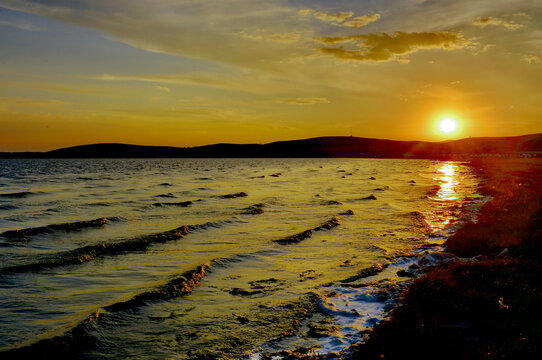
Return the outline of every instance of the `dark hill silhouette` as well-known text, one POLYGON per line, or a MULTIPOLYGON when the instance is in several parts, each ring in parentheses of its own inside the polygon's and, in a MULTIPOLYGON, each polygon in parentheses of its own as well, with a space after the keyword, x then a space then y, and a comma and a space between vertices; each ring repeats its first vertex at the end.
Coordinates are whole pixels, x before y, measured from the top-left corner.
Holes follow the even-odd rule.
POLYGON ((186 148, 162 146, 149 146, 109 143, 85 145, 63 148, 47 152, 35 153, 0 153, 0 157, 5 158, 206 158, 229 157, 249 158, 260 157, 371 157, 394 158, 423 158, 446 159, 488 155, 519 155, 523 153, 542 153, 542 134, 529 135, 510 137, 498 137, 468 138, 459 140, 440 142, 410 141, 400 141, 353 137, 322 137, 288 141, 282 141, 265 144, 229 144, 225 143, 195 147, 186 148))

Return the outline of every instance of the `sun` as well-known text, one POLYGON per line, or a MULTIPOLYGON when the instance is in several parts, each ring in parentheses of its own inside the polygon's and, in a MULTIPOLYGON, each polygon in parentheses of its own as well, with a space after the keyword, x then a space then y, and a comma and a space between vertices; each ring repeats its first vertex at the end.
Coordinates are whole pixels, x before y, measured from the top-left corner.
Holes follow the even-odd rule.
POLYGON ((446 134, 450 134, 454 132, 457 128, 457 121, 452 118, 448 117, 443 119, 439 122, 439 129, 442 133, 446 134))

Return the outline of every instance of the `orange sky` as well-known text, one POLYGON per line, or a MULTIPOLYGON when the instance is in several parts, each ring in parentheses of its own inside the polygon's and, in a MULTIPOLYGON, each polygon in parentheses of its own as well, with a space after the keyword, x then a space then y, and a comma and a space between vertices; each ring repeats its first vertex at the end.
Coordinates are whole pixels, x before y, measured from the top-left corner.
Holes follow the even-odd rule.
POLYGON ((222 142, 257 143, 331 135, 351 135, 402 140, 441 140, 474 136, 508 136, 542 132, 541 86, 542 82, 542 1, 522 0, 378 0, 294 1, 210 0, 202 2, 187 0, 73 0, 0 0, 0 151, 48 150, 71 145, 102 142, 116 142, 153 145, 191 146, 222 142), (438 122, 447 116, 457 120, 458 130, 448 135, 438 131, 438 122))

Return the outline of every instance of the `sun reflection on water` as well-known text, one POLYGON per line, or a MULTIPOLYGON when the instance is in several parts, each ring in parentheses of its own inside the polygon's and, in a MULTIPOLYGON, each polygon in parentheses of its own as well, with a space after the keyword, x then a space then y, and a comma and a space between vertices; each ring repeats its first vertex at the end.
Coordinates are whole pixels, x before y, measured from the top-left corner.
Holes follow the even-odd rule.
POLYGON ((441 167, 437 171, 442 174, 437 180, 441 182, 439 190, 436 195, 437 200, 446 201, 452 201, 457 200, 457 193, 456 188, 458 184, 458 178, 456 175, 457 169, 457 165, 450 163, 446 163, 441 167))
POLYGON ((458 208, 460 197, 458 191, 460 183, 459 168, 457 164, 452 162, 445 162, 437 170, 437 175, 434 179, 439 183, 439 188, 431 198, 436 201, 434 209, 427 215, 426 220, 435 235, 442 233, 454 220, 455 216, 454 211, 458 208))

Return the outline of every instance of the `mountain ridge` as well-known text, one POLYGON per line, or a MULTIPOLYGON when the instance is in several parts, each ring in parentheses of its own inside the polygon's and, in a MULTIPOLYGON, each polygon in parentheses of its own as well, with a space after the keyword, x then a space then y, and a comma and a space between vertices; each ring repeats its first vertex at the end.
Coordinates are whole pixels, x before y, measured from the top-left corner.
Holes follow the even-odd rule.
POLYGON ((336 136, 328 136, 294 140, 279 141, 263 144, 245 144, 221 143, 192 147, 156 146, 115 143, 102 143, 79 145, 42 152, 0 152, 0 158, 200 158, 250 158, 269 157, 273 158, 310 157, 323 157, 420 158, 439 159, 460 158, 489 155, 505 155, 512 156, 527 152, 538 157, 542 151, 542 133, 517 136, 501 137, 475 137, 437 142, 421 141, 404 141, 358 137, 336 136))

